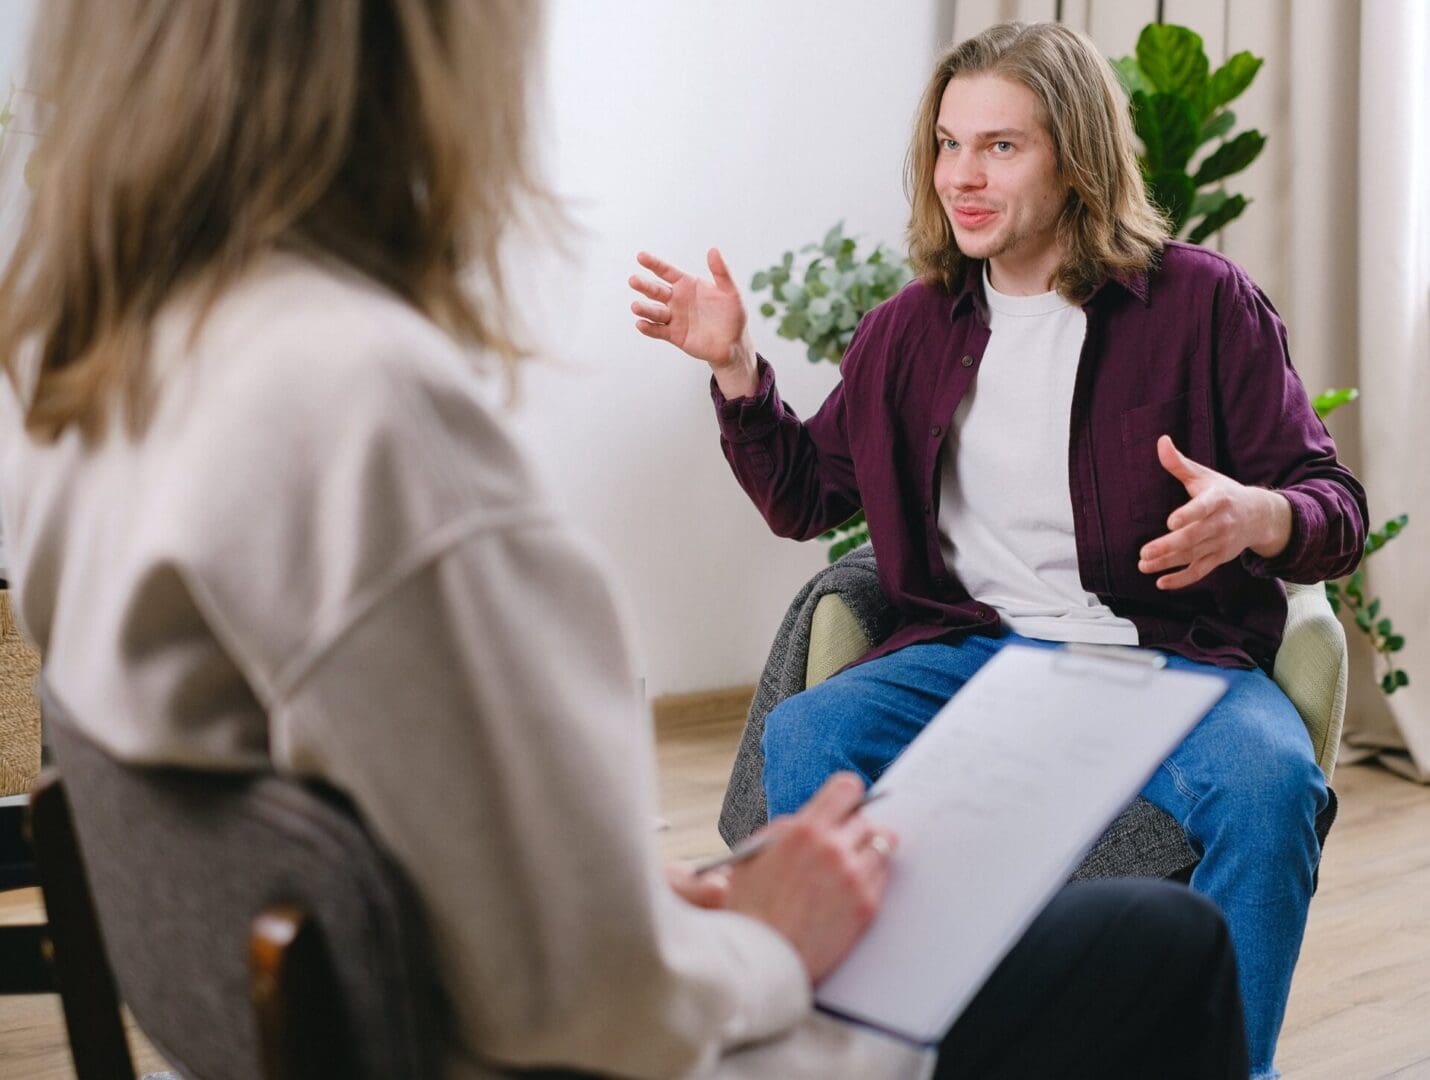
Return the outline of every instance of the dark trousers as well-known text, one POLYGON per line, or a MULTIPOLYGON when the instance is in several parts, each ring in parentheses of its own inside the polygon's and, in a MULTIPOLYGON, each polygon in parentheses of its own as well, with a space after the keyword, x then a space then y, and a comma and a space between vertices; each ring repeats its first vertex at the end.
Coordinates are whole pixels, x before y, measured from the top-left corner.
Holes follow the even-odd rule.
POLYGON ((936 1077, 975 1080, 1079 1078, 1156 1078, 1162 1080, 1247 1077, 1249 1067, 1234 953, 1223 919, 1209 902, 1182 886, 1150 880, 1118 880, 1069 885, 1055 897, 956 1022, 940 1046, 936 1077))

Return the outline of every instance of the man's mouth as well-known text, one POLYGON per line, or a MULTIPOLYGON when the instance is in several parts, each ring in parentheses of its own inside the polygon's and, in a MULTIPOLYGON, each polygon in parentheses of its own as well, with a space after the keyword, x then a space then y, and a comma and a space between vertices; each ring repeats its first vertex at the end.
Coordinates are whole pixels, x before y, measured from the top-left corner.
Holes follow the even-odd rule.
POLYGON ((977 228, 987 223, 996 215, 996 211, 985 207, 967 206, 954 208, 954 219, 956 224, 966 228, 977 228))

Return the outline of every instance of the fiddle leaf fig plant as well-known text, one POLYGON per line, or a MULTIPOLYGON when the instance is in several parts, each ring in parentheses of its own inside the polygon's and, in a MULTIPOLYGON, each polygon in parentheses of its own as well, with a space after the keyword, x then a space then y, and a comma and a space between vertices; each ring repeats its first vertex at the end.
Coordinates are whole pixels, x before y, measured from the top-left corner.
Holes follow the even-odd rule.
POLYGON ((1131 104, 1135 131, 1144 146, 1140 161, 1151 199, 1168 214, 1173 234, 1199 244, 1242 214, 1250 200, 1226 190, 1223 181, 1248 167, 1262 151, 1267 139, 1254 128, 1232 134, 1237 118, 1228 105, 1247 89, 1264 61, 1245 51, 1233 55, 1213 73, 1200 36, 1186 27, 1154 23, 1143 28, 1134 54, 1111 61, 1131 104), (1220 140, 1213 150, 1203 149, 1220 140))

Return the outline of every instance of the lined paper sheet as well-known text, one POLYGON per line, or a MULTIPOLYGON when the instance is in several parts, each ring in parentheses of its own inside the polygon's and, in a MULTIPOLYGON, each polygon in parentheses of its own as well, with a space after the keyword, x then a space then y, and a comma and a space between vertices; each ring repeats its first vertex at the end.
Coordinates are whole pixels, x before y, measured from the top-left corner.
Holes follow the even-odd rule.
POLYGON ((936 1043, 1103 831, 1225 690, 1228 683, 1217 674, 1162 670, 1129 659, 1010 644, 974 675, 873 787, 888 793, 864 811, 868 818, 899 834, 884 905, 870 930, 835 972, 818 987, 815 1001, 825 1009, 921 1043, 936 1043))

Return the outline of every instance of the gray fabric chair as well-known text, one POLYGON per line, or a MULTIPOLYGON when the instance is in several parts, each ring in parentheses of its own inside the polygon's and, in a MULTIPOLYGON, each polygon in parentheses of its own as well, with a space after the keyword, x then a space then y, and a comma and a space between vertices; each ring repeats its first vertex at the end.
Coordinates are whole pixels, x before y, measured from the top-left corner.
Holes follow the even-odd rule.
MULTIPOLYGON (((827 678, 893 632, 898 615, 880 590, 873 550, 867 543, 815 575, 794 599, 779 628, 753 700, 726 791, 719 822, 721 835, 731 846, 767 822, 767 809, 761 779, 763 760, 761 744, 766 714, 784 699, 827 678)), ((1276 662, 1276 678, 1301 713, 1328 781, 1334 768, 1345 702, 1347 665, 1344 632, 1331 611, 1322 587, 1288 586, 1291 599, 1285 638, 1276 662)), ((1127 876, 1189 878, 1199 859, 1175 819, 1139 796, 1115 819, 1072 876, 1074 880, 1127 876)), ((1338 803, 1332 790, 1329 804, 1315 824, 1322 843, 1335 819, 1338 803)))
POLYGON ((184 1075, 209 1080, 253 1080, 257 1077, 339 1076, 357 1079, 437 1076, 440 1071, 442 1009, 420 916, 404 880, 371 841, 350 807, 332 791, 271 775, 237 775, 124 765, 79 733, 54 694, 42 689, 43 718, 53 741, 106 953, 123 999, 157 1049, 184 1075), (250 1007, 252 925, 261 912, 288 921, 303 937, 305 975, 262 1032, 264 1010, 250 1007))

